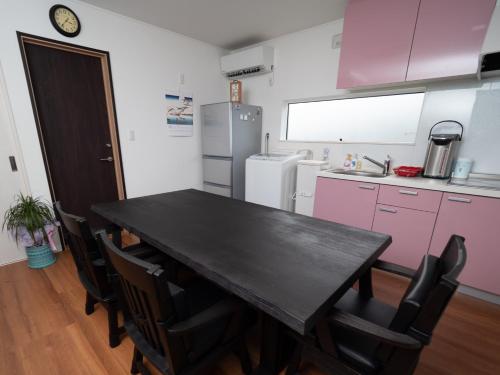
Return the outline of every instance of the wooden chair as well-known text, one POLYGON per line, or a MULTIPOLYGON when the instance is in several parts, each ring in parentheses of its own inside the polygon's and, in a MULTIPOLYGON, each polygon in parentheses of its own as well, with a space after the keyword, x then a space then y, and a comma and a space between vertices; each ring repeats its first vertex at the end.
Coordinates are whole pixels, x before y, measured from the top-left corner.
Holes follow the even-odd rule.
POLYGON ((389 374, 400 375, 413 373, 417 365, 422 348, 429 344, 435 327, 459 284, 457 278, 465 265, 466 251, 463 238, 455 235, 450 239, 440 258, 430 255, 425 256, 416 272, 409 269, 385 262, 378 262, 375 267, 411 278, 411 282, 398 307, 394 308, 372 297, 370 285, 360 285, 359 293, 352 289, 337 303, 332 312, 316 326, 314 333, 306 337, 297 338, 298 343, 287 371, 287 375, 297 374, 301 359, 314 363, 328 373, 337 374, 389 374))
POLYGON ((118 274, 124 292, 125 304, 125 329, 135 344, 132 362, 131 373, 150 374, 143 362, 144 355, 162 374, 177 375, 197 374, 216 363, 220 358, 232 351, 239 357, 244 374, 251 374, 252 368, 244 339, 245 330, 252 320, 243 302, 233 297, 228 297, 219 289, 207 281, 202 282, 198 281, 189 287, 182 288, 168 281, 165 273, 161 266, 151 264, 128 255, 117 248, 103 232, 98 235, 100 243, 118 274))
MULTIPOLYGON (((119 307, 115 291, 108 276, 109 270, 107 264, 101 255, 96 239, 85 218, 64 212, 59 201, 54 204, 57 219, 62 223, 65 239, 68 244, 73 259, 76 266, 79 278, 86 291, 85 311, 87 315, 93 314, 96 302, 107 308, 108 316, 109 344, 112 348, 118 346, 120 342, 120 336, 125 332, 124 328, 118 326, 118 313, 119 307)), ((134 256, 148 259, 156 261, 160 259, 155 249, 145 244, 139 244, 124 249, 134 256)), ((113 237, 116 242, 120 242, 115 233, 113 237)))

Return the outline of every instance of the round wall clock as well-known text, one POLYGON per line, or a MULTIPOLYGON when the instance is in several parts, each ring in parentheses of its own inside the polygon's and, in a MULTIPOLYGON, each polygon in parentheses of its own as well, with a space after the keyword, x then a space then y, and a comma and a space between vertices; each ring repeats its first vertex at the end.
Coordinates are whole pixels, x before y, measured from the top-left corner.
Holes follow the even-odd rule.
POLYGON ((70 37, 75 37, 80 33, 81 29, 81 25, 79 19, 75 13, 69 8, 65 6, 60 4, 56 4, 50 8, 49 14, 50 20, 55 29, 60 33, 65 36, 70 37))

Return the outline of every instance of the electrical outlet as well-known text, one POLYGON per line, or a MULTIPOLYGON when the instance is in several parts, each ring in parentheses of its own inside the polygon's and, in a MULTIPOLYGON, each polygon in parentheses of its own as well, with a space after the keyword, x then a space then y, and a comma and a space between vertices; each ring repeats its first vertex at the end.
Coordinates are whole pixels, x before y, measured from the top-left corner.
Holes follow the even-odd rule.
POLYGON ((341 47, 342 41, 342 34, 336 34, 338 35, 334 35, 332 39, 332 49, 339 49, 341 47))

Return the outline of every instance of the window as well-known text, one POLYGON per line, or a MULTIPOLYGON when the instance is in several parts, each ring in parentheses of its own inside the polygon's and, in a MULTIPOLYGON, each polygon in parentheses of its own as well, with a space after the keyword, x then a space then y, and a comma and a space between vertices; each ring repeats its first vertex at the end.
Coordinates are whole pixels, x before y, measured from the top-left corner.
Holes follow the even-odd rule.
POLYGON ((304 102, 288 102, 288 107, 286 131, 286 140, 293 141, 365 143, 378 143, 411 144, 415 142, 417 130, 424 99, 424 92, 338 99, 304 102))

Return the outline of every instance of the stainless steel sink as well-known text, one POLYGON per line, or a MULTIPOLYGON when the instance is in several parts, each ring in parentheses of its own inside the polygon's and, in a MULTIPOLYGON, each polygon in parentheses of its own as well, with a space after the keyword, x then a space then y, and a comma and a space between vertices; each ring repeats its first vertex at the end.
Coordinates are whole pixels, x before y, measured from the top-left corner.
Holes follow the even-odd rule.
POLYGON ((376 172, 359 170, 351 170, 335 169, 331 169, 326 171, 326 172, 339 174, 356 176, 373 177, 379 178, 386 177, 384 174, 376 172))

